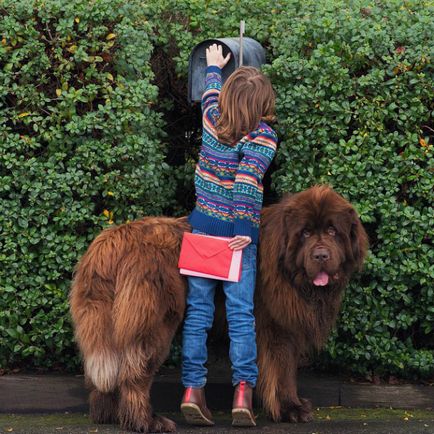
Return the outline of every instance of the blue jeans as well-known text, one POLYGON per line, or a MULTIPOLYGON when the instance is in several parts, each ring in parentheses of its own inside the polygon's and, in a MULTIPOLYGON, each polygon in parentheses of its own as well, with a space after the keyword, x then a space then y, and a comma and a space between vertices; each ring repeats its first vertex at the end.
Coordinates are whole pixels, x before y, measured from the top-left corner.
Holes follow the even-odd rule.
MULTIPOLYGON (((258 373, 256 362, 257 351, 256 346, 255 319, 253 313, 253 302, 256 274, 256 263, 257 245, 250 244, 243 249, 241 278, 239 282, 222 281, 226 299, 226 314, 229 328, 230 348, 229 354, 232 366, 232 382, 235 387, 240 381, 246 381, 253 387, 255 387, 258 373)), ((207 370, 205 366, 207 359, 207 334, 212 325, 214 316, 214 293, 219 280, 188 276, 188 288, 186 313, 183 331, 182 360, 182 382, 185 387, 203 387, 206 382, 207 370)), ((192 233, 201 233, 194 229, 192 233)))

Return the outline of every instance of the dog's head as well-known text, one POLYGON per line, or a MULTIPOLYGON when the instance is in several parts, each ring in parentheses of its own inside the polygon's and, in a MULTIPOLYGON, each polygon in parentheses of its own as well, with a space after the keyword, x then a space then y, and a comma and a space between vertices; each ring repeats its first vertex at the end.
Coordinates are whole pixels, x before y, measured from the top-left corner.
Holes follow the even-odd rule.
POLYGON ((354 271, 361 269, 367 252, 368 242, 366 233, 353 207, 341 196, 327 186, 316 186, 294 195, 284 197, 279 203, 264 210, 261 238, 274 251, 277 262, 277 272, 283 274, 290 282, 293 288, 310 292, 313 290, 343 288, 354 271))

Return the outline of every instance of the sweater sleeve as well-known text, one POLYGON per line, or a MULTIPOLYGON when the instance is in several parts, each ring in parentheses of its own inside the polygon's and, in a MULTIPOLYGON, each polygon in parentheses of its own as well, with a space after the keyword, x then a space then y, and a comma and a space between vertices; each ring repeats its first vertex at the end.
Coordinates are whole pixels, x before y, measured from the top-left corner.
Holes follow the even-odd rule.
POLYGON ((239 164, 233 187, 234 217, 234 235, 242 235, 251 236, 252 224, 255 218, 259 218, 259 215, 254 216, 261 210, 263 192, 262 179, 272 160, 275 154, 277 145, 277 134, 272 130, 262 132, 243 146, 243 156, 239 164))
POLYGON ((205 90, 202 96, 201 105, 203 114, 211 107, 216 107, 218 104, 218 99, 220 92, 222 84, 221 74, 221 70, 218 66, 212 65, 206 68, 205 90))

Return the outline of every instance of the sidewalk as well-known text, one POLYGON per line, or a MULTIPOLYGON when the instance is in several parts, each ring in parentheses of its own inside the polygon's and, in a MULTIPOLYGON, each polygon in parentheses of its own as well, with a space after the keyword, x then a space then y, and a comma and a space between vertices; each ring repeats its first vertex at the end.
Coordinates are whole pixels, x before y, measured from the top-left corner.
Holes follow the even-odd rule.
MULTIPOLYGON (((352 383, 339 378, 306 371, 299 374, 299 395, 310 399, 314 407, 379 407, 401 409, 429 409, 434 407, 434 387, 414 384, 394 385, 379 385, 352 383)), ((84 386, 84 376, 44 375, 5 375, 0 378, 0 413, 41 413, 66 412, 87 412, 87 392, 84 386)), ((178 412, 183 389, 180 382, 179 370, 164 369, 155 379, 151 393, 152 403, 156 412, 178 412)), ((215 410, 227 410, 231 407, 233 390, 230 380, 230 373, 226 370, 210 373, 206 389, 209 407, 215 410)))
MULTIPOLYGON (((257 420, 257 427, 245 429, 231 427, 231 421, 229 412, 214 412, 215 426, 204 428, 187 426, 183 420, 179 412, 165 414, 177 423, 177 432, 183 434, 281 434, 285 433, 293 434, 434 434, 434 413, 430 411, 407 412, 403 410, 394 410, 350 409, 335 408, 315 410, 315 420, 307 424, 272 423, 261 415, 257 420)), ((96 425, 91 423, 86 414, 28 415, 0 415, 0 432, 5 433, 34 434, 87 434, 91 433, 108 434, 130 434, 113 425, 96 425)))

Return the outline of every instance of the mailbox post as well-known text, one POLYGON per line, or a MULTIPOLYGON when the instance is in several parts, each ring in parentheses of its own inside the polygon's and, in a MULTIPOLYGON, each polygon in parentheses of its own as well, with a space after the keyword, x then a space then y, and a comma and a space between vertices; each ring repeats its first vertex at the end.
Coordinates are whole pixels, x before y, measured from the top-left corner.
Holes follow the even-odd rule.
MULTIPOLYGON (((222 82, 224 83, 229 76, 235 69, 239 67, 240 55, 240 38, 219 38, 215 39, 208 39, 196 45, 192 50, 189 61, 188 82, 188 98, 190 103, 200 101, 205 88, 206 50, 211 45, 215 43, 222 46, 223 50, 223 58, 229 53, 231 53, 230 59, 222 71, 222 82)), ((259 68, 265 63, 265 49, 255 40, 251 38, 243 38, 242 55, 242 62, 243 66, 253 66, 259 68)))

